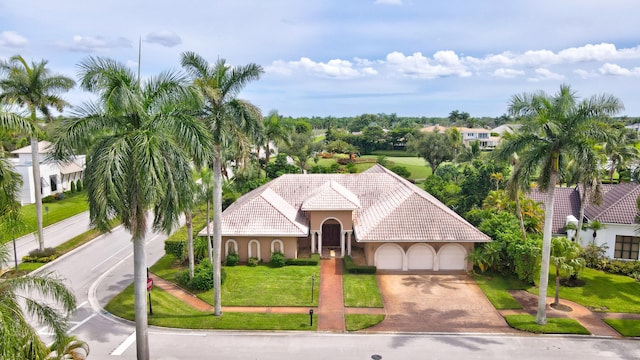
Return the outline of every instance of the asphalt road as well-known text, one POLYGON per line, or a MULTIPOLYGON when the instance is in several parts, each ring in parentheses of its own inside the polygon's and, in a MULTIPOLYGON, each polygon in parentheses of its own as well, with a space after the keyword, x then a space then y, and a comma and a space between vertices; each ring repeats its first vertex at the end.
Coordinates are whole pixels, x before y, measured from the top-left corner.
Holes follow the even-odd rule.
MULTIPOLYGON (((343 359, 531 359, 640 359, 640 341, 579 336, 514 336, 498 334, 413 334, 378 333, 372 334, 344 334, 309 332, 248 332, 226 331, 195 331, 157 328, 153 327, 149 330, 151 359, 343 359)), ((101 310, 108 300, 132 282, 133 263, 130 236, 121 226, 114 231, 95 240, 58 260, 40 271, 52 271, 63 277, 76 294, 79 306, 72 318, 71 334, 89 343, 91 350, 90 359, 136 359, 134 328, 132 324, 115 318, 101 310)), ((152 264, 163 255, 163 241, 166 236, 150 233, 147 237, 147 263, 152 264)))

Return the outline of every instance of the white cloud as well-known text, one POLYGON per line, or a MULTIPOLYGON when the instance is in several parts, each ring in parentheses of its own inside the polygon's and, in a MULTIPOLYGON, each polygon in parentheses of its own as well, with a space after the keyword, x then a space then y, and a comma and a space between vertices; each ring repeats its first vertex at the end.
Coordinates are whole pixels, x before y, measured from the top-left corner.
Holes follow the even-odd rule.
POLYGON ((167 31, 159 31, 157 32, 153 32, 148 34, 145 39, 146 42, 158 44, 167 47, 173 47, 178 45, 182 43, 182 39, 175 32, 167 31))
POLYGON ((60 47, 67 50, 75 52, 95 52, 93 51, 101 52, 116 48, 127 48, 132 47, 132 42, 124 37, 112 38, 107 38, 99 36, 94 37, 90 36, 85 36, 75 35, 72 44, 59 44, 60 47))
POLYGON ((376 4, 393 5, 402 5, 402 0, 376 0, 375 3, 376 4))
POLYGON ((4 31, 0 33, 0 46, 12 48, 20 48, 24 47, 28 44, 28 40, 24 37, 14 31, 4 31))
POLYGON ((534 70, 536 71, 535 72, 538 76, 535 78, 530 78, 527 80, 535 82, 547 80, 562 80, 566 77, 565 76, 551 71, 549 69, 543 68, 538 68, 534 70))
POLYGON ((525 72, 521 70, 517 70, 509 68, 500 68, 495 70, 492 74, 493 76, 503 78, 514 78, 518 76, 521 76, 525 74, 525 72))
POLYGON ((590 71, 582 69, 575 69, 573 72, 582 78, 585 79, 591 78, 597 76, 598 74, 593 71, 590 71))
POLYGON ((386 63, 396 71, 407 77, 430 79, 447 76, 455 76, 466 77, 472 75, 461 62, 458 56, 453 51, 447 50, 439 51, 434 54, 433 59, 423 56, 421 52, 417 52, 412 55, 406 56, 399 52, 393 52, 388 54, 386 58, 386 63))
POLYGON ((631 69, 624 68, 616 64, 607 63, 600 67, 599 72, 604 75, 623 76, 640 76, 640 67, 636 67, 631 69))
POLYGON ((354 67, 350 61, 338 59, 332 59, 325 63, 321 62, 316 62, 306 57, 302 57, 297 61, 290 61, 286 62, 281 60, 275 61, 265 69, 267 72, 285 75, 290 75, 296 72, 304 72, 326 77, 341 79, 346 79, 358 77, 366 75, 374 75, 378 72, 371 67, 367 67, 360 69, 354 67))

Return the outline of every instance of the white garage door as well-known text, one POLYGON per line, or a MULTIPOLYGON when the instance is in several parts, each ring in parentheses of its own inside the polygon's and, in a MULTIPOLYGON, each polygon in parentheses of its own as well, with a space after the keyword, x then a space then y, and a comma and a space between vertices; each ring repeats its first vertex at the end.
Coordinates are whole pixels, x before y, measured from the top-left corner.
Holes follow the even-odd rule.
POLYGON ((438 253, 439 259, 439 270, 466 270, 467 266, 466 255, 466 251, 462 246, 455 244, 450 244, 442 247, 438 253))
POLYGON ((408 270, 432 270, 434 261, 434 254, 433 250, 429 246, 422 244, 412 246, 407 252, 408 270))
POLYGON ((375 255, 375 265, 377 269, 386 270, 402 270, 403 264, 403 258, 404 252, 400 247, 389 244, 384 244, 377 249, 375 255))

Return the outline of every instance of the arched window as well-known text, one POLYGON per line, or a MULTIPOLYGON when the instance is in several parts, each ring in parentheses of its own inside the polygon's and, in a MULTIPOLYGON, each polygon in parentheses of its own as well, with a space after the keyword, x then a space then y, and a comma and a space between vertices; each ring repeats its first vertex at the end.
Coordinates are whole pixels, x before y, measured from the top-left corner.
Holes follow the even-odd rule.
POLYGON ((271 253, 280 252, 284 254, 284 245, 281 239, 274 239, 271 243, 271 253))
POLYGON ((238 244, 236 240, 232 239, 228 239, 225 243, 225 257, 232 253, 238 254, 238 244))
POLYGON ((248 258, 256 257, 259 260, 261 260, 260 242, 255 239, 253 239, 249 241, 248 246, 248 258))

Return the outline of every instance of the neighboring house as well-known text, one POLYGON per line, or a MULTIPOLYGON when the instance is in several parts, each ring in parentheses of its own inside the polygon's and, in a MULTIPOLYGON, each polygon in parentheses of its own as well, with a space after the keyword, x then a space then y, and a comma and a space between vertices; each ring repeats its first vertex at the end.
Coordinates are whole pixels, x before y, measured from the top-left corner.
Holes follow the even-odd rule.
POLYGON ((635 131, 638 135, 639 139, 640 137, 640 123, 635 123, 630 125, 624 126, 628 129, 631 129, 635 131))
MULTIPOLYGON (((491 136, 492 131, 487 129, 479 128, 475 128, 459 127, 455 126, 462 135, 462 140, 465 146, 470 146, 472 142, 478 141, 481 149, 491 149, 495 148, 498 144, 500 138, 495 136, 491 136)), ((446 132, 448 128, 437 125, 433 126, 423 127, 420 131, 427 132, 433 132, 437 130, 442 133, 446 132)))
MULTIPOLYGON (((637 219, 638 213, 637 200, 640 195, 640 184, 634 183, 624 183, 616 185, 602 185, 604 196, 604 200, 601 205, 587 204, 585 208, 585 225, 594 220, 604 224, 604 228, 596 231, 587 228, 581 232, 581 245, 585 246, 590 243, 594 243, 598 245, 605 244, 609 247, 606 254, 609 258, 635 260, 639 260, 640 239, 639 226, 637 219)), ((574 188, 567 188, 559 187, 555 189, 553 231, 554 235, 573 237, 576 230, 565 231, 565 226, 569 223, 578 224, 580 201, 583 188, 579 186, 574 188)), ((547 194, 535 188, 527 195, 532 199, 544 204, 547 194)))
POLYGON ((505 132, 512 133, 516 132, 522 125, 520 124, 504 124, 490 130, 492 134, 493 133, 497 134, 501 137, 505 132))
MULTIPOLYGON (((83 178, 85 162, 85 155, 76 156, 71 162, 60 164, 46 160, 52 144, 46 141, 40 141, 38 144, 38 155, 40 167, 41 185, 40 191, 43 197, 70 190, 72 181, 74 182, 83 178)), ((35 191, 34 187, 31 144, 27 146, 11 152, 18 157, 11 160, 17 173, 21 175, 23 182, 20 198, 22 204, 30 204, 35 202, 35 191)))
MULTIPOLYGON (((492 241, 489 237, 474 227, 431 195, 378 164, 361 174, 286 174, 246 194, 225 210, 222 215, 222 256, 224 260, 229 253, 236 253, 244 263, 253 257, 268 262, 272 253, 281 251, 288 259, 312 253, 342 257, 356 252, 364 257, 366 264, 385 270, 471 270, 473 265, 467 260, 467 254, 473 249, 474 243, 492 241)), ((206 228, 199 232, 199 236, 207 236, 206 228)))

